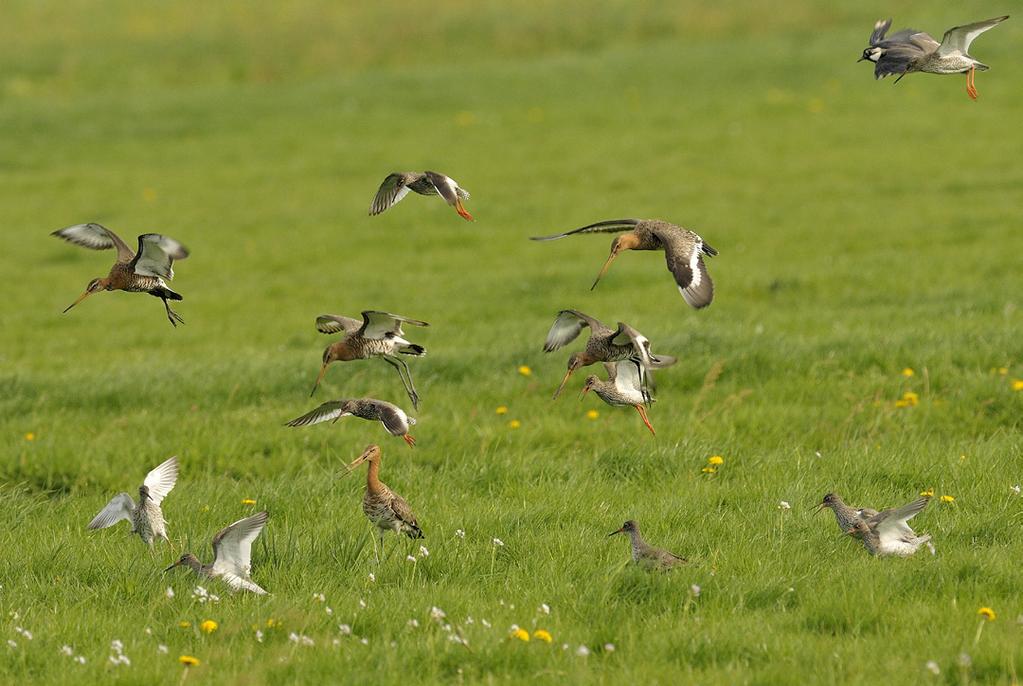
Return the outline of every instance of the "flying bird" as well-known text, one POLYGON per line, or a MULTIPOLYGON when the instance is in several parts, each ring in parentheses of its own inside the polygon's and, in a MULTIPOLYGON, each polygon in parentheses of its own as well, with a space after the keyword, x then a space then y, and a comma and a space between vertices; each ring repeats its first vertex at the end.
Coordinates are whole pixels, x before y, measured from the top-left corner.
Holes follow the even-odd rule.
POLYGON ((650 341, 642 334, 627 324, 619 322, 616 330, 612 329, 595 318, 576 310, 562 310, 558 314, 547 336, 544 346, 544 352, 553 352, 575 340, 586 327, 591 331, 583 351, 574 353, 569 357, 567 372, 552 398, 557 399, 573 373, 583 367, 599 362, 609 363, 632 359, 639 362, 644 392, 649 394, 648 370, 669 367, 677 361, 673 356, 655 356, 650 353, 650 341))
POLYGON ((694 308, 700 309, 710 305, 714 294, 713 284, 704 264, 704 256, 716 256, 718 252, 704 242, 700 236, 692 231, 661 220, 620 219, 599 222, 570 231, 546 237, 531 237, 537 241, 550 241, 577 234, 602 233, 626 231, 612 240, 610 255, 593 283, 592 291, 615 259, 624 250, 655 250, 664 251, 668 269, 672 274, 685 301, 694 308))
POLYGON ((930 498, 922 497, 902 507, 887 509, 866 520, 856 520, 848 534, 860 539, 870 554, 877 556, 886 556, 890 555, 907 557, 915 553, 925 543, 930 547, 931 535, 918 536, 906 523, 926 507, 930 498))
POLYGON ((389 174, 384 180, 378 190, 369 211, 370 216, 379 214, 396 204, 406 196, 410 190, 425 196, 439 195, 465 220, 472 221, 473 217, 463 206, 462 201, 469 198, 470 194, 451 178, 438 172, 427 171, 423 172, 397 172, 389 174))
POLYGON ((202 564, 195 555, 189 552, 184 553, 176 562, 163 571, 167 572, 179 566, 189 567, 200 577, 221 579, 234 591, 249 591, 263 596, 268 592, 252 581, 250 576, 251 566, 251 546, 268 521, 268 512, 262 511, 235 522, 221 530, 213 539, 214 561, 209 564, 202 564))
POLYGON ((876 22, 869 40, 869 47, 864 50, 859 61, 869 61, 874 63, 876 80, 897 73, 896 83, 909 73, 918 72, 941 74, 952 74, 965 73, 967 77, 967 92, 970 98, 976 99, 978 95, 974 81, 976 70, 986 71, 990 68, 969 55, 970 46, 977 37, 1007 19, 1007 15, 987 20, 951 28, 944 35, 940 43, 927 33, 913 29, 904 29, 886 38, 886 33, 892 23, 891 19, 876 22))
POLYGON ((353 416, 370 421, 380 421, 389 434, 402 438, 411 447, 415 446, 416 441, 409 433, 409 427, 416 424, 416 419, 408 416, 406 412, 394 404, 385 401, 369 398, 343 399, 326 402, 309 412, 287 423, 287 426, 294 427, 310 425, 328 421, 335 422, 344 417, 353 416))
POLYGON ((367 359, 375 357, 382 359, 397 370, 407 394, 414 408, 418 409, 419 396, 415 389, 407 363, 395 356, 395 352, 418 357, 426 354, 426 348, 403 339, 402 324, 425 327, 428 323, 398 315, 377 311, 363 311, 361 321, 340 315, 324 314, 317 317, 316 326, 318 331, 325 334, 344 333, 344 338, 333 343, 325 349, 322 359, 322 366, 311 393, 311 398, 325 374, 329 364, 335 361, 349 361, 367 359))
POLYGON ((654 429, 648 419, 644 405, 655 401, 644 391, 640 376, 641 365, 631 359, 605 365, 611 375, 608 381, 603 381, 594 375, 587 376, 582 392, 583 396, 592 389, 606 404, 613 406, 632 406, 637 410, 646 426, 652 434, 656 435, 654 429))
POLYGON ((89 282, 84 293, 63 311, 66 313, 93 293, 116 290, 147 293, 162 300, 170 323, 175 327, 184 320, 169 305, 168 300, 181 301, 183 297, 169 288, 166 282, 173 279, 172 261, 186 258, 189 254, 186 248, 177 241, 164 235, 152 233, 139 235, 137 252, 133 252, 121 238, 112 231, 98 224, 90 223, 76 225, 55 231, 52 235, 79 246, 95 250, 117 249, 117 260, 106 277, 96 278, 89 282))
POLYGON ((420 539, 425 537, 410 507, 404 498, 394 492, 385 484, 379 480, 379 472, 382 455, 380 447, 376 445, 369 445, 358 458, 348 465, 346 473, 350 473, 363 463, 368 462, 367 482, 363 502, 363 512, 372 524, 376 527, 381 550, 382 550, 384 534, 389 531, 406 536, 411 539, 420 539))
POLYGON ((644 568, 651 570, 667 570, 685 564, 687 560, 666 550, 654 547, 645 542, 640 533, 638 523, 630 519, 624 523, 620 529, 610 533, 609 537, 619 534, 626 534, 630 537, 632 558, 635 563, 644 568))
POLYGON ((176 457, 171 457, 150 471, 146 476, 143 483, 138 490, 139 500, 136 504, 128 493, 119 493, 100 511, 88 525, 87 529, 100 529, 112 526, 123 520, 130 522, 132 527, 131 532, 137 534, 147 545, 152 546, 156 539, 168 540, 165 521, 160 504, 173 488, 178 476, 178 463, 176 457))

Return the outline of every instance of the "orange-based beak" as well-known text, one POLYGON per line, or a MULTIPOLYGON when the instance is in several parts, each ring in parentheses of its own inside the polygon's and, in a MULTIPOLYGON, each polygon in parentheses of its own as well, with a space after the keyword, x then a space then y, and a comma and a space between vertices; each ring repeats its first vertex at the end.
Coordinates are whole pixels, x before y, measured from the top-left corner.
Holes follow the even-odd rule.
POLYGON ((353 471, 369 458, 372 453, 371 449, 367 449, 357 458, 347 466, 344 475, 345 476, 353 471))
POLYGON ((570 370, 566 374, 563 379, 561 383, 553 396, 552 400, 556 400, 559 396, 563 390, 574 370, 570 370))
POLYGON ((618 254, 618 248, 613 248, 607 260, 598 274, 590 289, 593 290, 599 281, 604 275, 618 254))
POLYGON ((75 301, 65 309, 62 313, 65 313, 74 307, 94 292, 87 290, 75 301))
POLYGON ((314 395, 328 368, 328 363, 324 363, 321 368, 316 380, 313 388, 310 394, 310 398, 314 395))

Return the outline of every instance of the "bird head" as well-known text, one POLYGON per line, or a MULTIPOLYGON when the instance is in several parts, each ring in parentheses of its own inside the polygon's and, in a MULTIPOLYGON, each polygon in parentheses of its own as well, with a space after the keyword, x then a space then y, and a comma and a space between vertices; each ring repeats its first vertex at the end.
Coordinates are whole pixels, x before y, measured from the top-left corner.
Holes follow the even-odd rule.
POLYGON ((575 371, 589 363, 589 358, 583 353, 574 353, 569 358, 567 367, 567 371, 561 383, 555 393, 553 399, 557 399, 563 390, 569 379, 575 371))
POLYGON ((377 444, 372 444, 365 449, 361 455, 348 465, 345 474, 351 473, 353 471, 363 463, 368 462, 372 463, 380 460, 382 453, 381 449, 377 444))
POLYGON ((861 57, 858 61, 870 61, 876 64, 879 60, 885 51, 881 48, 876 46, 872 46, 864 50, 861 57))
POLYGON ((853 525, 847 533, 847 534, 856 538, 862 538, 871 531, 867 523, 861 520, 857 520, 853 525))
POLYGON ((109 278, 95 278, 89 282, 85 291, 81 296, 63 311, 65 313, 74 307, 92 294, 104 290, 109 290, 109 278))
POLYGON ((186 566, 197 567, 201 566, 197 558, 192 553, 186 552, 174 563, 165 569, 164 572, 167 572, 179 566, 186 566))
POLYGON ((831 508, 841 501, 836 493, 827 493, 823 498, 821 504, 820 502, 814 512, 819 512, 826 508, 831 508))
POLYGON ((612 241, 610 254, 591 287, 592 291, 599 281, 607 271, 613 261, 619 254, 623 250, 635 249, 640 243, 639 239, 634 233, 627 233, 615 237, 612 241))
POLYGON ((140 500, 140 503, 147 499, 151 499, 151 498, 148 486, 144 485, 140 486, 138 491, 140 500))
POLYGON ((613 536, 619 534, 630 534, 634 532, 638 532, 638 524, 633 520, 628 520, 623 524, 621 528, 611 533, 607 536, 613 536))
POLYGON ((580 400, 584 397, 587 392, 596 388, 600 381, 597 376, 593 375, 589 375, 586 379, 581 393, 580 400))

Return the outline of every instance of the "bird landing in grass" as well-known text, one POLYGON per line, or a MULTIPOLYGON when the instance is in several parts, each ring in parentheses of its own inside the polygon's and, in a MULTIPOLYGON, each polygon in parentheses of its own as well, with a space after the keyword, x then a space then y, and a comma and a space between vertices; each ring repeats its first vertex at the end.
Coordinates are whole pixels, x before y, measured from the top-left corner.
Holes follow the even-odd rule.
POLYGON ((922 497, 906 505, 885 510, 867 520, 856 520, 848 534, 860 539, 870 554, 877 556, 894 556, 907 557, 913 555, 922 545, 927 544, 933 553, 930 535, 918 536, 909 526, 907 522, 925 508, 930 501, 930 497, 922 497))
POLYGON ((139 488, 139 500, 136 504, 128 493, 121 493, 115 496, 94 518, 88 525, 87 529, 100 529, 112 526, 123 520, 130 522, 132 527, 131 532, 137 534, 147 545, 152 546, 156 539, 168 540, 165 521, 161 507, 162 502, 175 485, 178 475, 178 463, 176 457, 171 457, 150 471, 139 488))
POLYGON ((664 251, 668 269, 670 270, 685 301, 695 309, 701 309, 711 304, 714 294, 713 283, 706 269, 703 258, 718 255, 717 251, 705 243, 699 234, 662 220, 619 219, 600 222, 562 233, 544 237, 532 237, 537 241, 550 241, 577 234, 617 232, 632 229, 614 238, 610 254, 590 289, 594 289, 616 257, 624 250, 664 251))
POLYGON ((106 277, 96 278, 89 282, 84 293, 64 310, 65 313, 94 293, 117 290, 147 293, 162 300, 170 323, 176 327, 178 323, 184 323, 183 319, 169 307, 168 300, 183 300, 182 296, 169 288, 166 282, 173 279, 172 261, 186 258, 190 254, 185 247, 172 238, 154 233, 139 235, 137 252, 133 252, 121 238, 112 231, 98 224, 90 223, 71 226, 54 232, 52 235, 79 246, 95 250, 115 248, 117 252, 117 260, 106 277))
POLYGON ((869 61, 875 64, 875 79, 897 74, 896 83, 909 73, 920 72, 939 74, 966 74, 967 92, 971 99, 977 99, 978 94, 974 83, 975 71, 987 71, 990 67, 969 55, 971 43, 981 34, 991 29, 1009 17, 1007 15, 987 20, 951 28, 944 35, 940 43, 927 33, 913 29, 904 29, 886 38, 886 33, 892 23, 891 19, 876 22, 869 40, 869 47, 864 50, 859 61, 869 61))
POLYGON ((184 566, 189 568, 201 577, 220 579, 234 591, 249 591, 263 596, 268 592, 251 580, 251 546, 266 525, 269 515, 265 510, 233 523, 223 529, 213 538, 212 545, 214 553, 213 563, 202 564, 195 555, 189 552, 184 553, 176 562, 163 571, 168 572, 179 566, 184 566))
POLYGON ((378 190, 369 211, 370 216, 379 214, 393 206, 405 197, 410 190, 418 194, 426 196, 440 195, 464 220, 473 221, 473 217, 463 206, 462 201, 469 199, 470 194, 451 178, 438 172, 426 171, 424 172, 397 172, 389 174, 384 180, 378 190))
POLYGON ((610 533, 608 537, 620 534, 625 534, 629 536, 631 543, 631 552, 633 561, 641 567, 651 570, 667 570, 687 563, 686 559, 676 555, 666 550, 654 547, 645 542, 640 533, 638 523, 630 519, 624 523, 620 529, 610 533))
POLYGON ((416 424, 416 419, 408 416, 406 412, 394 404, 385 401, 369 398, 343 399, 325 402, 313 410, 287 423, 287 426, 294 427, 310 425, 328 421, 335 422, 344 417, 353 416, 370 421, 379 421, 391 435, 401 437, 411 447, 415 446, 416 441, 409 433, 410 426, 416 424))

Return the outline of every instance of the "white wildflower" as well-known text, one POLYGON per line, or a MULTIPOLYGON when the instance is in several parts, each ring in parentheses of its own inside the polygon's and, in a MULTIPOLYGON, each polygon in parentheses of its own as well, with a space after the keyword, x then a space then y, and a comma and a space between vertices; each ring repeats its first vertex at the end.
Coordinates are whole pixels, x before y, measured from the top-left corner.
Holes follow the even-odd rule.
POLYGON ((700 586, 696 584, 692 584, 690 588, 691 593, 694 598, 700 596, 702 590, 700 586))
POLYGON ((419 623, 417 619, 413 618, 412 618, 407 621, 407 626, 411 628, 417 628, 419 627, 419 623))
POLYGON ((789 502, 784 500, 782 500, 779 505, 779 509, 784 510, 790 510, 791 506, 789 502))
POLYGON ((364 645, 368 645, 369 641, 368 638, 364 637, 360 639, 360 643, 364 645))
POLYGON ((933 660, 929 660, 925 665, 925 668, 933 674, 935 675, 939 675, 941 670, 937 662, 933 660))
POLYGON ((1011 491, 1016 495, 1020 495, 1021 493, 1021 486, 1018 484, 1011 487, 1010 488, 1011 491))
POLYGON ((406 561, 411 562, 416 564, 417 560, 412 554, 408 555, 407 554, 406 561))
POLYGON ((17 649, 18 645, 17 644, 14 640, 10 639, 7 640, 7 645, 12 649, 17 649))
POLYGON ((86 663, 86 659, 83 655, 79 655, 74 658, 74 661, 81 665, 83 665, 86 663))
POLYGON ((590 650, 584 645, 581 645, 576 649, 575 654, 580 657, 585 657, 590 654, 590 650))
POLYGON ((538 609, 541 614, 548 615, 550 614, 550 608, 548 604, 544 603, 542 603, 539 607, 538 609))
POLYGON ((169 650, 168 646, 164 644, 160 644, 157 646, 157 650, 159 654, 168 654, 169 650))
POLYGON ((255 633, 255 637, 257 641, 258 642, 262 643, 264 639, 264 635, 262 631, 257 629, 255 633))
POLYGON ((339 625, 339 631, 343 636, 348 636, 352 634, 352 630, 349 624, 343 624, 345 623, 339 625))
POLYGON ((615 651, 616 649, 614 644, 612 643, 606 643, 603 647, 605 652, 610 653, 615 651))
POLYGON ((152 636, 152 630, 150 627, 146 627, 144 631, 147 636, 152 636))
POLYGON ((175 593, 172 587, 168 586, 165 591, 165 595, 168 599, 172 599, 175 597, 175 593))
POLYGON ((466 617, 465 624, 470 625, 474 623, 474 618, 470 615, 466 617))
POLYGON ((464 539, 465 535, 465 531, 462 529, 457 529, 455 533, 456 537, 464 539))
POLYGON ((446 617, 446 613, 438 607, 434 606, 430 610, 430 616, 433 620, 438 622, 446 617))
POLYGON ((294 643, 306 646, 314 646, 315 644, 313 639, 305 635, 292 632, 289 635, 289 640, 294 643))
POLYGON ((374 573, 370 572, 368 575, 369 580, 371 583, 375 583, 376 579, 376 577, 374 573))
POLYGON ((428 557, 430 553, 428 549, 424 546, 420 544, 419 550, 421 557, 428 557))
POLYGON ((496 537, 492 539, 492 544, 496 547, 500 547, 504 546, 504 542, 500 539, 496 537))
POLYGON ((325 595, 322 593, 314 593, 313 595, 313 599, 318 601, 322 603, 323 602, 325 602, 325 595))
POLYGON ((486 619, 484 618, 480 620, 480 621, 483 626, 488 629, 492 627, 491 623, 486 619))
POLYGON ((327 606, 326 608, 325 606, 325 611, 328 616, 332 616, 334 611, 331 607, 327 606))
POLYGON ((73 648, 68 645, 63 645, 60 650, 60 653, 64 655, 69 657, 73 656, 73 648))
POLYGON ((111 642, 111 650, 117 653, 122 653, 124 646, 122 641, 116 639, 111 642))
POLYGON ((31 641, 33 638, 33 634, 28 630, 21 627, 15 627, 15 631, 21 635, 27 640, 31 641))
POLYGON ((364 599, 360 599, 358 604, 361 609, 365 609, 367 608, 367 604, 365 600, 364 599))
POLYGON ((336 647, 340 646, 341 642, 340 639, 335 638, 333 639, 332 640, 332 644, 335 648, 336 647))

